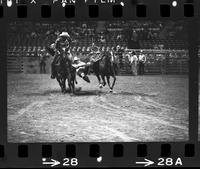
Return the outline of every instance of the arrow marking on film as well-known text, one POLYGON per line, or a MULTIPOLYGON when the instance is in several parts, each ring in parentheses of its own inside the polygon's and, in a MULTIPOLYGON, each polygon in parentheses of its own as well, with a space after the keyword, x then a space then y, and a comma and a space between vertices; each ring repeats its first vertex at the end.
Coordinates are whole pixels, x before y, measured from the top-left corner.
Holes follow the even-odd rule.
POLYGON ((51 167, 53 167, 59 165, 61 163, 59 161, 52 159, 51 158, 51 162, 45 162, 44 160, 43 164, 46 165, 51 165, 51 167))
POLYGON ((147 166, 153 165, 155 163, 152 161, 147 159, 143 159, 146 161, 142 162, 136 162, 136 164, 142 164, 146 167, 147 166))

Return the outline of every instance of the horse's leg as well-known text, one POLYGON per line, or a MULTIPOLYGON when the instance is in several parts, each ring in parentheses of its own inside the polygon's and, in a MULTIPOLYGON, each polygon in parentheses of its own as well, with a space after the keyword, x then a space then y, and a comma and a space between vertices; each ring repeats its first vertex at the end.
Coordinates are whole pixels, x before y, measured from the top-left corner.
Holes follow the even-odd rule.
POLYGON ((69 72, 68 77, 68 83, 70 94, 72 91, 71 79, 72 80, 71 72, 69 72))
POLYGON ((99 88, 103 88, 103 86, 101 82, 101 79, 99 75, 96 75, 97 78, 99 83, 99 88))
POLYGON ((75 80, 73 78, 71 81, 72 91, 72 93, 75 94, 75 80))
POLYGON ((114 63, 112 66, 111 64, 111 74, 113 78, 113 83, 111 87, 111 92, 113 92, 113 89, 116 82, 116 75, 114 67, 114 63))
POLYGON ((59 84, 61 88, 61 92, 64 93, 64 92, 63 79, 61 78, 62 79, 58 79, 59 84))
POLYGON ((72 70, 71 81, 72 92, 74 95, 75 91, 75 87, 76 75, 76 70, 72 70))
POLYGON ((107 78, 107 82, 110 89, 110 93, 111 92, 113 91, 111 86, 110 83, 110 76, 106 76, 107 78))
POLYGON ((63 93, 65 93, 64 80, 63 76, 61 79, 62 92, 63 93))
POLYGON ((56 78, 58 82, 61 89, 61 92, 63 92, 62 86, 61 82, 59 78, 56 78))
POLYGON ((114 86, 116 82, 116 76, 115 75, 111 76, 113 77, 113 83, 111 89, 113 91, 114 86))
POLYGON ((66 85, 66 78, 63 78, 63 93, 66 93, 67 92, 66 85))
POLYGON ((113 84, 112 84, 110 92, 113 92, 113 89, 116 82, 116 76, 114 68, 114 66, 111 67, 111 68, 113 80, 113 84))
POLYGON ((110 83, 110 76, 106 76, 107 80, 107 81, 109 88, 111 88, 110 83))
POLYGON ((104 75, 101 75, 101 77, 103 81, 103 86, 106 86, 106 82, 105 77, 104 75))
POLYGON ((71 80, 68 76, 68 80, 67 78, 68 82, 69 91, 71 94, 71 84, 70 80, 71 80))

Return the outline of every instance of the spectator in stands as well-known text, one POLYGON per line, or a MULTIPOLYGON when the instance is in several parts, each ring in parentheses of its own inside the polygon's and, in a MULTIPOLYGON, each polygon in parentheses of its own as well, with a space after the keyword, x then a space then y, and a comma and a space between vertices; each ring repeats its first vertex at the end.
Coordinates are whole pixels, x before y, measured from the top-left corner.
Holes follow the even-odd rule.
POLYGON ((153 37, 153 35, 151 29, 148 33, 147 39, 152 39, 153 37))
POLYGON ((131 40, 133 40, 135 43, 138 39, 138 36, 136 31, 135 30, 134 28, 133 30, 131 40))
POLYGON ((48 57, 47 53, 43 48, 39 53, 39 58, 40 68, 40 72, 41 74, 46 73, 46 61, 48 57))
POLYGON ((102 43, 106 43, 106 40, 104 36, 102 34, 100 37, 100 42, 102 43))
POLYGON ((138 65, 139 69, 138 67, 139 70, 138 71, 139 75, 144 75, 145 71, 145 69, 146 57, 144 53, 143 55, 143 49, 142 51, 141 49, 140 54, 138 58, 138 62, 139 61, 138 65))
POLYGON ((135 51, 133 51, 130 55, 129 62, 130 60, 132 74, 135 76, 137 76, 138 72, 137 70, 138 60, 137 56, 135 51))
POLYGON ((123 66, 123 55, 124 51, 121 49, 120 45, 117 45, 116 49, 114 53, 117 57, 119 61, 119 68, 121 69, 123 66))
POLYGON ((122 36, 123 35, 119 34, 118 33, 116 41, 117 40, 118 41, 122 41, 122 36))
POLYGON ((117 56, 114 51, 110 48, 108 51, 111 55, 111 60, 114 66, 115 72, 117 76, 119 72, 118 73, 119 69, 119 61, 117 56))

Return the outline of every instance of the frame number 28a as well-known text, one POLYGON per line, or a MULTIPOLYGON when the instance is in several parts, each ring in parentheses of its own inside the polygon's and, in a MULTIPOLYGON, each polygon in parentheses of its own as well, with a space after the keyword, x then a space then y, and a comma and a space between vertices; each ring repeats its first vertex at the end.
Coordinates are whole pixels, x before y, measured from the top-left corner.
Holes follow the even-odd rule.
POLYGON ((157 165, 160 166, 182 166, 183 164, 181 158, 174 159, 172 158, 159 158, 158 161, 157 165))

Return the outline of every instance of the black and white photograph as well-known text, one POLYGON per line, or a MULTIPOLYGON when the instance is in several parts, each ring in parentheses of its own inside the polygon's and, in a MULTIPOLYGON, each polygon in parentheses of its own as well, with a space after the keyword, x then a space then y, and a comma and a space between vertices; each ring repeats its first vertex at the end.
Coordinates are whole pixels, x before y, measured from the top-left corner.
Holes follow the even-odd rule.
POLYGON ((123 21, 112 20, 110 21, 74 21, 52 22, 27 22, 18 21, 9 23, 7 31, 7 134, 9 143, 43 143, 80 142, 180 142, 189 140, 189 62, 187 28, 187 22, 181 20, 177 21, 142 21, 137 20, 123 21))

